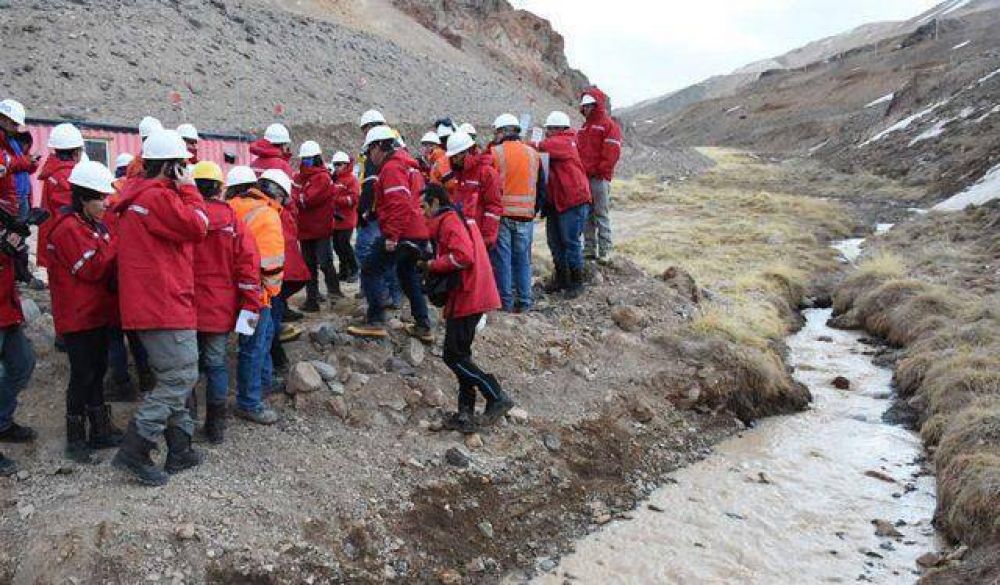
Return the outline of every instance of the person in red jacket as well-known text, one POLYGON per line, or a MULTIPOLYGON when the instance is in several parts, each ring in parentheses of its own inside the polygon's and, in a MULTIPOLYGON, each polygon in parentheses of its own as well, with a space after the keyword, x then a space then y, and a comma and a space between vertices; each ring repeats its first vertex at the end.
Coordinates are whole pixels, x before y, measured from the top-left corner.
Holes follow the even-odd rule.
POLYGON ((565 290, 568 297, 574 298, 582 294, 583 284, 584 262, 581 239, 592 201, 587 178, 578 151, 575 134, 570 128, 570 119, 564 112, 551 112, 546 121, 546 138, 538 145, 540 152, 549 154, 549 169, 547 187, 547 196, 543 214, 546 218, 546 233, 555 268, 554 281, 545 290, 551 293, 565 290))
POLYGON ((117 250, 117 244, 102 221, 108 194, 114 193, 112 173, 99 162, 87 161, 75 165, 68 179, 72 187, 71 205, 60 209, 48 238, 50 288, 52 300, 52 312, 56 334, 63 336, 70 365, 70 376, 66 400, 67 457, 79 463, 92 463, 92 450, 115 447, 121 443, 123 433, 112 425, 109 405, 105 404, 103 383, 108 364, 109 328, 118 323, 117 297, 113 284, 117 250))
POLYGON ((353 170, 350 157, 345 152, 339 151, 331 159, 334 200, 334 218, 333 247, 338 259, 339 267, 338 278, 346 282, 357 281, 358 265, 354 250, 351 244, 351 238, 358 221, 358 207, 360 199, 360 184, 353 170))
POLYGON ((37 178, 42 182, 41 208, 49 212, 49 218, 39 226, 36 245, 37 266, 48 267, 48 235, 62 211, 72 203, 71 186, 68 180, 72 170, 82 157, 84 143, 82 135, 76 127, 68 123, 64 123, 53 128, 48 138, 48 146, 54 153, 46 159, 37 178))
POLYGON ((422 261, 422 268, 433 274, 459 274, 459 283, 448 291, 443 315, 446 320, 443 360, 456 376, 459 385, 458 410, 446 423, 449 428, 467 433, 475 432, 474 419, 477 387, 487 401, 483 418, 489 424, 493 424, 506 414, 514 405, 513 401, 506 395, 495 376, 485 372, 473 362, 471 347, 475 337, 477 326, 485 313, 499 309, 501 305, 486 247, 477 225, 464 220, 459 210, 453 206, 445 187, 432 183, 424 191, 423 207, 427 220, 429 233, 435 243, 436 255, 432 261, 422 261))
POLYGON ((119 215, 117 232, 122 243, 118 257, 118 279, 123 330, 136 330, 158 380, 135 412, 113 463, 146 485, 164 485, 168 480, 167 473, 176 473, 200 464, 203 456, 191 447, 194 423, 186 406, 187 398, 198 380, 197 311, 195 305, 194 264, 194 246, 206 237, 209 224, 205 204, 188 171, 186 161, 191 157, 183 140, 173 129, 152 132, 143 145, 144 178, 128 181, 116 210, 119 215), (155 466, 149 455, 160 435, 165 436, 168 452, 163 471, 155 466))
POLYGON ((460 209, 467 220, 477 223, 488 248, 495 246, 499 230, 499 223, 503 213, 502 198, 502 187, 497 171, 483 155, 478 153, 475 141, 463 131, 460 130, 449 136, 447 153, 456 183, 451 199, 456 207, 460 209))
POLYGON ((585 118, 585 122, 578 132, 577 139, 579 154, 589 181, 593 202, 592 209, 585 231, 585 258, 605 261, 613 249, 612 228, 609 212, 610 206, 610 184, 621 153, 622 139, 620 127, 610 116, 607 96, 596 87, 592 87, 583 92, 580 108, 581 113, 585 118))
POLYGON ((25 127, 26 113, 23 105, 12 99, 0 100, 0 165, 6 170, 0 177, 0 201, 8 202, 15 211, 15 215, 22 219, 26 219, 30 208, 31 186, 30 176, 37 172, 40 155, 31 155, 32 137, 25 127))
POLYGON ((401 286, 410 303, 415 325, 408 327, 408 333, 426 343, 433 342, 428 309, 416 263, 428 246, 427 229, 420 206, 420 195, 424 186, 424 180, 414 160, 397 147, 397 135, 387 126, 377 126, 368 132, 364 147, 369 158, 378 169, 378 178, 375 185, 373 210, 378 220, 382 236, 375 241, 373 252, 361 261, 361 284, 368 304, 365 324, 348 327, 348 333, 364 337, 386 337, 384 305, 382 301, 385 296, 384 274, 395 264, 401 286))
POLYGON ((264 137, 250 144, 249 149, 250 153, 256 157, 250 165, 259 177, 265 170, 276 169, 285 172, 288 177, 293 177, 294 173, 289 163, 292 155, 290 148, 291 140, 289 131, 284 125, 276 123, 271 125, 266 129, 264 137))
POLYGON ((343 298, 333 260, 332 238, 335 221, 335 207, 333 181, 323 161, 321 147, 314 141, 305 141, 300 148, 300 170, 294 181, 298 189, 294 197, 298 206, 298 236, 303 256, 310 273, 310 279, 306 286, 307 300, 300 310, 307 312, 319 312, 320 295, 318 282, 319 272, 323 273, 327 292, 334 304, 336 297, 343 298))
POLYGON ((223 198, 224 179, 221 168, 215 162, 203 161, 194 166, 193 175, 197 188, 205 200, 209 224, 206 238, 196 245, 194 251, 195 298, 197 310, 197 325, 200 368, 206 375, 206 413, 204 432, 210 443, 219 444, 224 440, 226 405, 229 383, 226 351, 230 332, 234 331, 240 311, 246 311, 250 320, 254 320, 261 310, 260 261, 255 242, 245 224, 237 218, 233 209, 223 198))

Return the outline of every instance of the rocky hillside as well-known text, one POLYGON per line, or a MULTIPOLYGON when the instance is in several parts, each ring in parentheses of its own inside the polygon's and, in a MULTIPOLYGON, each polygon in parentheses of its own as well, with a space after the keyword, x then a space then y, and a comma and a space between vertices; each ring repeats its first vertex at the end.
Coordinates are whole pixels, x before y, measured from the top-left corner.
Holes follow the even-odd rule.
POLYGON ((544 20, 500 2, 417 3, 383 0, 349 3, 326 0, 246 0, 201 2, 192 0, 45 1, 12 0, 0 3, 0 28, 6 43, 0 59, 0 80, 6 93, 24 101, 33 117, 64 117, 132 124, 147 113, 172 123, 188 119, 207 129, 252 131, 278 118, 292 125, 335 125, 353 123, 365 108, 380 107, 391 120, 423 126, 446 113, 464 121, 489 122, 501 111, 534 112, 536 117, 556 107, 564 108, 587 78, 566 66, 562 39, 544 20), (454 23, 455 29, 440 26, 445 20, 454 23))

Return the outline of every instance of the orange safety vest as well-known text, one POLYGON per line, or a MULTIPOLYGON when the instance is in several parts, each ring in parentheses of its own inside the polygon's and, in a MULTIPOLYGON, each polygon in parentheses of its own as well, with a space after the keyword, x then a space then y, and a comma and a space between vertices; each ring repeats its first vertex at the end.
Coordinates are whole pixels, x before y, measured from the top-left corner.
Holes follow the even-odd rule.
POLYGON ((540 155, 533 147, 518 141, 507 141, 493 147, 493 163, 500 176, 503 189, 501 202, 503 209, 503 216, 521 219, 532 219, 535 214, 538 174, 540 170, 540 155))
POLYGON ((280 215, 282 206, 256 189, 250 189, 246 194, 233 198, 229 203, 238 218, 246 225, 256 244, 260 259, 261 280, 262 288, 261 301, 266 306, 270 306, 270 301, 279 294, 282 286, 285 260, 285 245, 280 215))

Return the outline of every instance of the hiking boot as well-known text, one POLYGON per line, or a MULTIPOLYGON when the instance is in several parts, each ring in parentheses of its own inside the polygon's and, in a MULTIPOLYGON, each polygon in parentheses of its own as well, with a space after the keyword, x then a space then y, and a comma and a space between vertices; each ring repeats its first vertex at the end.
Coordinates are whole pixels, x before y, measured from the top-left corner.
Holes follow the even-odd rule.
POLYGON ((543 291, 548 294, 554 294, 567 289, 569 277, 567 267, 560 265, 556 265, 554 271, 550 280, 547 284, 543 286, 543 291))
POLYGON ((429 326, 424 325, 414 324, 408 324, 405 329, 406 333, 426 344, 430 344, 434 343, 435 337, 429 326))
POLYGON ((465 434, 472 434, 476 432, 476 426, 473 414, 466 412, 453 412, 444 420, 442 428, 449 431, 456 431, 465 434))
POLYGON ((264 425, 271 425, 276 423, 279 418, 277 413, 269 407, 265 406, 257 411, 249 411, 241 408, 237 408, 236 413, 239 417, 249 421, 264 425))
POLYGON ((388 333, 384 325, 380 323, 375 323, 371 324, 351 325, 346 330, 348 334, 358 337, 367 338, 384 338, 388 336, 388 333))
POLYGON ((169 474, 175 474, 200 465, 203 460, 203 455, 191 447, 191 436, 179 427, 169 425, 165 430, 164 435, 168 448, 168 452, 164 467, 165 471, 169 474))
POLYGON ((491 374, 484 374, 487 383, 478 385, 480 392, 487 398, 487 403, 483 413, 483 424, 488 425, 493 425, 506 415, 516 404, 503 392, 498 380, 491 374))
POLYGON ((284 322, 288 322, 288 323, 301 321, 303 317, 302 313, 296 311, 290 307, 286 307, 282 320, 284 322))
POLYGON ((104 400, 110 402, 134 402, 138 401, 139 395, 138 389, 129 377, 122 380, 116 380, 113 376, 105 383, 104 400))
POLYGON ((87 443, 86 420, 84 416, 74 416, 66 415, 66 429, 67 441, 64 453, 67 458, 79 464, 91 464, 95 462, 92 456, 93 452, 87 443))
POLYGON ((283 323, 279 336, 280 343, 292 342, 298 339, 302 333, 302 329, 296 326, 283 323))
POLYGON ((13 422, 10 427, 0 433, 0 442, 13 443, 27 443, 32 442, 37 438, 37 433, 29 427, 19 425, 13 422))
POLYGON ((226 402, 208 402, 206 406, 206 416, 203 431, 210 444, 221 444, 224 440, 226 409, 226 402))
POLYGON ((0 452, 0 477, 7 477, 12 475, 17 472, 17 465, 15 461, 6 457, 0 452))
POLYGON ((112 461, 112 465, 128 473, 141 484, 149 486, 164 486, 169 480, 169 476, 154 465, 149 452, 156 448, 156 444, 139 435, 135 422, 131 421, 124 436, 121 446, 112 461))
POLYGON ((89 435, 87 441, 90 448, 96 450, 107 449, 120 446, 124 437, 124 433, 114 425, 112 420, 110 406, 106 405, 96 407, 92 407, 88 408, 87 413, 89 424, 89 435))
POLYGON ((570 269, 569 283, 565 293, 565 298, 570 299, 578 298, 584 292, 584 284, 583 286, 584 274, 583 269, 570 269))
POLYGON ((318 300, 314 298, 308 300, 298 308, 305 313, 316 313, 320 311, 320 306, 318 300))

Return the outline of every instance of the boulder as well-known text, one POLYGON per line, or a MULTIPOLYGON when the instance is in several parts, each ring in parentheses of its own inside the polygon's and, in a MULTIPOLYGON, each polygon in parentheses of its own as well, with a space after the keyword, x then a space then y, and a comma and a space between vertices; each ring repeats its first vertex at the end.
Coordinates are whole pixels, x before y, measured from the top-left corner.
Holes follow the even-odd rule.
POLYGON ((290 394, 309 393, 317 391, 325 387, 325 382, 311 362, 300 362, 290 367, 286 389, 290 394))
POLYGON ((338 381, 338 371, 335 365, 316 360, 309 362, 325 382, 329 383, 338 381))
POLYGON ((447 463, 453 466, 463 468, 468 467, 472 459, 460 449, 455 447, 447 449, 445 456, 445 459, 447 463))
POLYGON ((841 390, 850 390, 851 386, 851 382, 846 377, 838 376, 831 381, 834 388, 841 390))
POLYGON ((626 332, 635 332, 641 330, 645 321, 645 317, 640 309, 629 305, 620 305, 611 309, 611 317, 617 326, 626 332))
POLYGON ((411 366, 416 367, 420 366, 424 361, 426 353, 424 345, 422 342, 415 338, 410 338, 408 344, 404 347, 402 357, 411 366))

